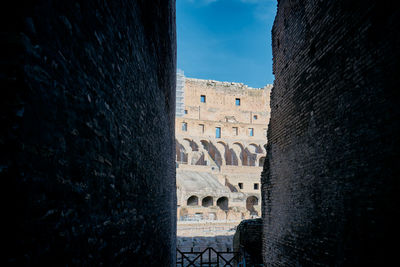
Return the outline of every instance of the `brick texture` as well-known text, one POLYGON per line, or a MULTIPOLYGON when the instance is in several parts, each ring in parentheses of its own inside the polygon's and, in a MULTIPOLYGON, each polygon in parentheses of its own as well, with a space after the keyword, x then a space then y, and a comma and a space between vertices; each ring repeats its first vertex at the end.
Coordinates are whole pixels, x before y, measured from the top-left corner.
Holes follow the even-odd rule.
POLYGON ((396 256, 395 249, 397 241, 398 225, 394 219, 398 212, 398 198, 399 118, 399 30, 399 9, 387 2, 377 1, 315 1, 280 0, 272 31, 273 45, 273 66, 275 80, 271 95, 271 116, 268 134, 267 158, 262 176, 263 208, 263 255, 265 266, 391 266, 387 263, 396 256))
POLYGON ((262 264, 262 238, 263 222, 261 218, 254 219, 242 220, 237 227, 236 231, 233 238, 233 250, 236 252, 240 252, 242 253, 239 258, 239 261, 242 262, 244 257, 247 266, 256 266, 262 264))
POLYGON ((16 1, 11 9, 2 8, 1 13, 15 14, 14 21, 3 21, 6 17, 2 16, 0 77, 1 91, 0 172, 3 190, 7 193, 6 208, 2 210, 7 216, 5 231, 12 236, 7 240, 6 259, 8 265, 29 266, 173 266, 175 261, 176 206, 174 148, 175 81, 176 77, 175 1, 148 0, 128 1, 123 0, 111 1, 39 0, 35 1, 16 1))

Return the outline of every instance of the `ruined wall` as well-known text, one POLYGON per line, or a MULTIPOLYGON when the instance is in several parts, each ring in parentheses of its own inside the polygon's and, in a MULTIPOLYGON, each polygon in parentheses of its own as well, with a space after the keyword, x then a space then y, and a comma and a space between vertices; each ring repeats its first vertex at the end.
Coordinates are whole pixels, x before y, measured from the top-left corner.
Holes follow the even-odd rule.
POLYGON ((268 84, 263 88, 252 88, 242 83, 226 82, 189 78, 185 78, 184 97, 184 102, 186 113, 183 118, 191 119, 237 123, 253 124, 258 125, 262 124, 264 125, 269 121, 270 109, 269 101, 272 85, 268 84), (200 101, 202 94, 205 98, 205 102, 200 101), (236 99, 239 99, 241 105, 236 105, 236 99))
POLYGON ((265 156, 265 148, 267 125, 269 118, 269 97, 272 85, 267 85, 263 88, 252 88, 241 83, 225 82, 189 78, 185 78, 184 91, 184 97, 177 96, 178 101, 184 101, 184 115, 175 119, 178 202, 178 218, 185 220, 192 216, 201 213, 203 218, 236 220, 261 215, 260 176, 265 156), (197 177, 212 176, 224 190, 217 192, 218 187, 214 185, 208 189, 203 185, 195 182, 197 177), (201 200, 208 197, 214 197, 213 206, 205 208, 201 206, 201 200), (221 210, 216 203, 224 197, 228 200, 228 210, 221 210), (200 200, 198 205, 187 205, 188 199, 195 196, 200 200), (183 184, 186 182, 193 185, 189 187, 183 184), (216 135, 218 127, 220 136, 216 135), (206 97, 203 101, 201 96, 206 97))
POLYGON ((124 1, 70 1, 40 1, 17 1, 13 10, 3 8, 2 13, 16 14, 15 21, 2 21, 1 48, 1 96, 0 172, 3 190, 7 191, 7 207, 3 210, 5 229, 12 236, 5 240, 8 264, 31 266, 43 265, 62 266, 173 266, 175 260, 176 198, 175 193, 174 134, 176 49, 175 36, 175 1, 124 1))
POLYGON ((263 211, 264 227, 263 246, 264 262, 268 266, 389 266, 388 261, 396 256, 394 250, 397 242, 398 226, 394 216, 398 214, 398 170, 396 166, 399 153, 399 53, 399 10, 387 2, 371 1, 298 1, 280 0, 272 32, 275 82, 271 94, 271 118, 269 127, 267 157, 262 178, 263 186, 263 211))

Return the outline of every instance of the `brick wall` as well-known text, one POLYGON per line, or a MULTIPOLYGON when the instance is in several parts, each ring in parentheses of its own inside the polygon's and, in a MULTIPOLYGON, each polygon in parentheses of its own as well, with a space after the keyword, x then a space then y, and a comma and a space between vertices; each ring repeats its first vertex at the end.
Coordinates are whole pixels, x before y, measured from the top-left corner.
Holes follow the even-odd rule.
POLYGON ((263 225, 262 218, 258 218, 256 219, 242 220, 238 226, 234 235, 233 240, 233 250, 236 252, 241 252, 239 262, 243 261, 243 256, 247 266, 257 266, 257 264, 262 264, 262 233, 263 225))
POLYGON ((176 209, 174 147, 175 77, 176 66, 175 19, 175 1, 124 1, 71 0, 65 1, 39 0, 34 2, 16 1, 11 9, 2 8, 1 59, 1 93, 0 175, 7 198, 3 212, 6 232, 12 236, 5 240, 8 264, 31 266, 41 265, 62 266, 173 266, 175 259, 175 231, 176 209), (15 14, 13 21, 6 21, 3 13, 15 14))
POLYGON ((395 246, 388 242, 397 240, 398 226, 394 218, 398 211, 398 170, 396 166, 399 153, 399 58, 399 10, 387 2, 377 1, 314 1, 280 0, 272 32, 273 42, 273 66, 275 80, 271 95, 271 118, 269 127, 267 156, 262 177, 264 234, 263 239, 264 263, 269 266, 387 266, 388 261, 395 257, 395 246))

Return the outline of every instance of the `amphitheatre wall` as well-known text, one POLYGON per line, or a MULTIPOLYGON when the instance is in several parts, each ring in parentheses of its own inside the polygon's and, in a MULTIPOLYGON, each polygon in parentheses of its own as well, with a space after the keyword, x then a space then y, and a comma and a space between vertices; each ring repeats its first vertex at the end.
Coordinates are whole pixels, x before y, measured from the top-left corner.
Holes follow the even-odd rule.
POLYGON ((271 89, 270 85, 260 88, 251 88, 243 84, 186 78, 183 89, 183 115, 176 117, 175 131, 176 135, 176 152, 178 199, 178 219, 192 215, 201 214, 202 218, 231 219, 237 219, 248 218, 252 215, 260 215, 260 176, 265 158, 265 149, 267 126, 269 115, 269 94, 271 89), (223 200, 227 200, 225 203, 226 207, 221 209, 223 200), (208 199, 212 205, 202 203, 208 199))

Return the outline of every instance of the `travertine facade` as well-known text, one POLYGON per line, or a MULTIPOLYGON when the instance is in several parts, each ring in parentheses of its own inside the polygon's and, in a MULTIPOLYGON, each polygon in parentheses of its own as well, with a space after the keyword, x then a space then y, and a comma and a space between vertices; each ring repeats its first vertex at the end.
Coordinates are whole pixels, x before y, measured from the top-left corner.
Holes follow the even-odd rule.
POLYGON ((252 88, 240 83, 231 83, 187 78, 184 83, 183 98, 179 100, 184 102, 184 115, 176 118, 176 154, 177 170, 178 220, 193 217, 201 219, 239 219, 248 218, 254 215, 260 215, 260 176, 265 156, 265 149, 267 125, 269 118, 269 96, 272 85, 257 89, 252 88))

